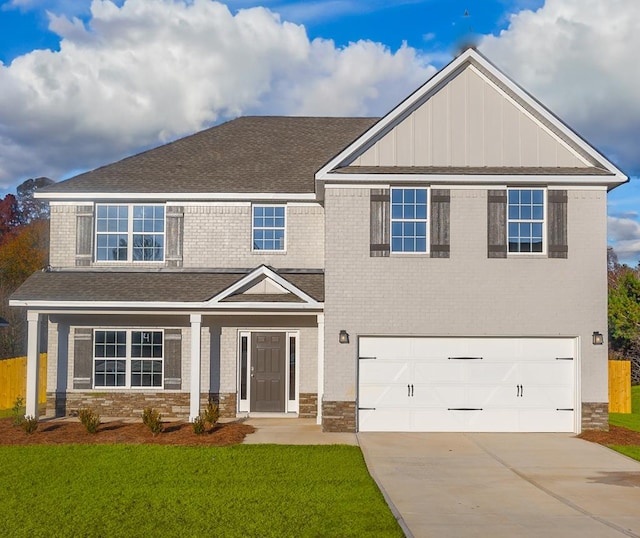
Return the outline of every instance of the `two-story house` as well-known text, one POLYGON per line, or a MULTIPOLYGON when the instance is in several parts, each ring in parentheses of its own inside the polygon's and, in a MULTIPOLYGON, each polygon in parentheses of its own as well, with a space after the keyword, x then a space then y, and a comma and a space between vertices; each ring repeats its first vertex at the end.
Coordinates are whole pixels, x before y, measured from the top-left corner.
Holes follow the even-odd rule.
POLYGON ((51 267, 30 277, 13 296, 11 305, 26 306, 29 329, 27 414, 37 413, 38 325, 48 324, 48 412, 63 415, 86 405, 105 415, 137 415, 148 405, 168 416, 195 417, 208 397, 217 400, 224 417, 252 415, 316 417, 326 431, 569 431, 607 427, 606 193, 628 177, 474 49, 468 49, 382 118, 243 117, 53 185, 40 192, 51 203, 51 267))

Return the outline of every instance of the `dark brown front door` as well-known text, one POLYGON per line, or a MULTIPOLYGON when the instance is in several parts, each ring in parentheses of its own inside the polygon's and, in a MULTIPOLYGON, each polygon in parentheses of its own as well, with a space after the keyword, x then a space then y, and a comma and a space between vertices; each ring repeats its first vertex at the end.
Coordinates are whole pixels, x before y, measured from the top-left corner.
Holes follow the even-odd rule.
POLYGON ((285 376, 286 372, 285 341, 286 333, 252 333, 251 378, 250 410, 257 412, 285 412, 285 376))

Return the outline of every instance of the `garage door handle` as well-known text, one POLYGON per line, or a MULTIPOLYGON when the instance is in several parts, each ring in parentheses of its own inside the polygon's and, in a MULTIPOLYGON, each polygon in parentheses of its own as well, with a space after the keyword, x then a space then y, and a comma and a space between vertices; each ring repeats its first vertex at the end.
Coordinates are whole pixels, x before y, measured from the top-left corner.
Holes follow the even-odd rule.
POLYGON ((483 357, 448 357, 448 360, 483 360, 483 357))
POLYGON ((411 397, 413 397, 414 393, 414 386, 415 385, 411 384, 411 397))
POLYGON ((523 397, 523 385, 520 385, 520 384, 516 386, 517 388, 517 397, 523 397))
POLYGON ((407 386, 408 392, 407 396, 409 397, 413 397, 414 388, 413 384, 408 384, 407 386))
POLYGON ((480 411, 484 409, 482 408, 449 408, 447 410, 452 411, 450 410, 465 411, 480 411))

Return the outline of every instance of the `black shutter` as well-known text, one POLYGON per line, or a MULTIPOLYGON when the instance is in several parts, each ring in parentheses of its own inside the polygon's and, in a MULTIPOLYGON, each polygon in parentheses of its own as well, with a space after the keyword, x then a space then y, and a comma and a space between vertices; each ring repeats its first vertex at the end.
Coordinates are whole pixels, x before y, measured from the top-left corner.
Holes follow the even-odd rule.
POLYGON ((547 195, 548 203, 548 224, 547 228, 548 240, 548 258, 568 258, 567 223, 567 190, 549 190, 547 195))
POLYGON ((93 330, 89 328, 76 328, 74 332, 74 357, 73 380, 73 389, 92 389, 93 352, 93 343, 92 338, 93 334, 93 330))
POLYGON ((488 190, 488 211, 487 215, 488 221, 488 258, 507 258, 507 233, 506 229, 507 223, 507 194, 506 190, 488 190))
POLYGON ((87 266, 91 265, 93 253, 93 206, 76 206, 76 266, 87 266))
POLYGON ((390 254, 390 193, 389 189, 372 189, 370 192, 370 257, 388 257, 390 254))
POLYGON ((179 390, 182 388, 181 383, 181 368, 182 346, 182 329, 165 329, 164 334, 164 388, 170 390, 179 390))
POLYGON ((181 267, 183 264, 183 232, 184 208, 180 206, 166 206, 166 245, 165 260, 168 267, 181 267))
POLYGON ((449 258, 450 254, 450 190, 434 189, 431 192, 431 213, 430 217, 431 223, 431 235, 430 256, 433 258, 449 258))

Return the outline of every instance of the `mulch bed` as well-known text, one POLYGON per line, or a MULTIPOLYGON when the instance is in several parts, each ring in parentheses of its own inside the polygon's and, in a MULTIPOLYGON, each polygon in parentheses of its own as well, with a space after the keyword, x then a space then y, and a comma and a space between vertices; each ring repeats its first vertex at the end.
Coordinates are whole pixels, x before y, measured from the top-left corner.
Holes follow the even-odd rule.
POLYGON ((589 441, 605 445, 635 445, 640 446, 640 432, 633 431, 625 428, 611 425, 609 431, 586 431, 578 435, 579 438, 589 441))
POLYGON ((19 445, 92 444, 143 444, 189 446, 227 446, 242 443, 246 435, 255 431, 252 426, 238 422, 219 423, 211 430, 200 435, 194 434, 192 424, 183 421, 175 422, 165 422, 163 432, 155 436, 142 422, 133 422, 118 420, 102 423, 95 434, 89 434, 81 423, 67 419, 41 421, 36 432, 28 434, 20 427, 14 426, 12 418, 0 419, 0 445, 19 445))

